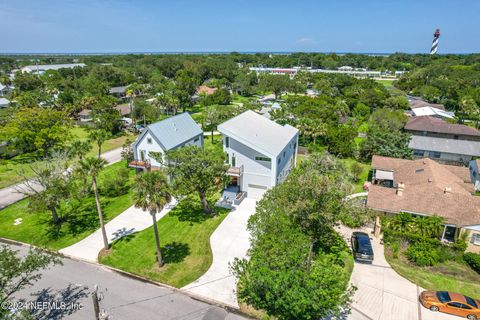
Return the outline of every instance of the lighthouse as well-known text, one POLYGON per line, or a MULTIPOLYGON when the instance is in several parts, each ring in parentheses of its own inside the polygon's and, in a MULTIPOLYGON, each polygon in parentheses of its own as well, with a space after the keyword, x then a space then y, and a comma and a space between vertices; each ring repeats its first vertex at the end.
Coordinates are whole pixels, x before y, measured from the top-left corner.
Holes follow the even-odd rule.
POLYGON ((440 34, 440 30, 438 29, 437 28, 434 34, 434 39, 431 47, 430 54, 432 55, 436 54, 438 49, 438 45, 440 34))

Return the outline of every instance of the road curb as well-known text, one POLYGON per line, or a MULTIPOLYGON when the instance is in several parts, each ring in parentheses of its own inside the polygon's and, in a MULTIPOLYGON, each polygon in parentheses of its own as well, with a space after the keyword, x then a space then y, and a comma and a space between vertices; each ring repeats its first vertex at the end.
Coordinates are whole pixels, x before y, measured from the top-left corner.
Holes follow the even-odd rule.
POLYGON ((67 259, 79 262, 91 264, 117 273, 128 278, 146 283, 148 283, 171 290, 189 297, 192 299, 212 305, 223 309, 231 313, 240 315, 250 319, 256 319, 244 313, 239 309, 215 300, 206 298, 163 283, 152 280, 120 269, 96 262, 75 257, 55 251, 18 241, 0 237, 0 243, 26 247, 40 249, 67 259))

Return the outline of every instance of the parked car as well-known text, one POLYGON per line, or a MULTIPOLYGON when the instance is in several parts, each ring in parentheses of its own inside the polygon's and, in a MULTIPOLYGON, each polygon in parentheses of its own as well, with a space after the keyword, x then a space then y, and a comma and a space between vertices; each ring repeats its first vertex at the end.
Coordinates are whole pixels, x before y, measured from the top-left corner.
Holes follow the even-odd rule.
POLYGON ((351 239, 351 243, 353 255, 355 260, 362 262, 373 263, 374 255, 370 239, 368 234, 363 232, 353 232, 351 239))
POLYGON ((465 317, 470 320, 475 320, 480 319, 480 300, 471 298, 462 294, 445 291, 423 291, 420 295, 419 299, 423 306, 433 311, 439 311, 450 314, 465 317))

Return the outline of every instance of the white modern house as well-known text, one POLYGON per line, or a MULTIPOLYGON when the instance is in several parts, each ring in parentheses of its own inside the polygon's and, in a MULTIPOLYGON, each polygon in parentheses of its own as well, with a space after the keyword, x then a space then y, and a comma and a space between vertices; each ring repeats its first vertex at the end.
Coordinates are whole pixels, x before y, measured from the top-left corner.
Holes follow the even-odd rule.
POLYGON ((283 126, 253 111, 249 110, 219 125, 218 130, 222 135, 223 146, 230 167, 227 173, 230 177, 230 186, 242 192, 246 192, 247 197, 251 198, 260 199, 267 190, 282 182, 296 165, 298 145, 298 130, 288 124, 283 126))
POLYGON ((152 157, 151 152, 165 154, 165 152, 179 148, 188 145, 195 145, 201 148, 204 146, 203 133, 201 129, 188 113, 183 113, 149 125, 141 134, 132 145, 133 150, 134 160, 128 165, 139 170, 151 169, 153 170, 161 168, 162 164, 152 157))
POLYGON ((1 97, 0 98, 0 108, 5 108, 9 106, 10 105, 10 101, 8 99, 1 97))

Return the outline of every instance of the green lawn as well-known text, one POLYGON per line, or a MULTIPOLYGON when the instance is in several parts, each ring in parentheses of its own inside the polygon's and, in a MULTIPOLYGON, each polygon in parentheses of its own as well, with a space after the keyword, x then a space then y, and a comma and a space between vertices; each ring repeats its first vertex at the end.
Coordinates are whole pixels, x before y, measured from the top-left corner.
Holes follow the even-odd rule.
MULTIPOLYGON (((32 153, 28 154, 22 154, 9 159, 0 159, 0 189, 13 185, 22 181, 23 179, 20 173, 24 172, 27 177, 32 175, 30 164, 39 162, 42 155, 39 153, 32 153)), ((102 147, 102 153, 122 146, 125 142, 128 136, 125 135, 113 138, 105 142, 102 147)), ((86 129, 79 127, 74 127, 70 130, 74 140, 78 139, 81 140, 86 140, 88 136, 86 129)), ((97 146, 92 142, 92 149, 89 154, 89 156, 95 156, 97 153, 97 146)))
POLYGON ((216 208, 219 214, 214 217, 208 216, 203 213, 198 198, 185 199, 157 223, 164 259, 166 263, 164 267, 159 268, 156 261, 155 240, 152 227, 120 239, 112 244, 111 252, 99 258, 101 263, 143 276, 148 278, 180 288, 196 280, 207 271, 212 261, 212 255, 209 240, 212 233, 227 215, 228 210, 216 208))
POLYGON ((390 88, 393 87, 393 84, 395 80, 383 80, 377 79, 379 80, 374 80, 377 82, 383 84, 386 88, 390 88))
POLYGON ((385 254, 387 260, 395 271, 405 278, 428 290, 442 291, 443 290, 457 292, 475 298, 480 298, 480 274, 477 273, 464 263, 449 261, 439 264, 433 267, 420 267, 410 264, 401 253, 398 258, 393 258, 391 254, 387 250, 385 254))
POLYGON ((347 167, 350 171, 351 173, 351 170, 353 163, 357 163, 361 165, 363 167, 363 171, 362 172, 359 176, 359 180, 355 182, 356 181, 351 182, 353 183, 355 188, 354 193, 363 192, 363 186, 364 182, 369 180, 368 179, 369 173, 371 169, 371 165, 366 163, 360 162, 355 159, 351 158, 346 158, 344 159, 340 159, 347 167))
MULTIPOLYGON (((56 250, 66 247, 75 243, 84 238, 99 228, 98 215, 96 209, 94 196, 89 195, 79 200, 72 200, 62 206, 60 213, 65 220, 60 227, 56 226, 51 223, 51 214, 48 212, 34 213, 28 207, 28 199, 25 199, 0 211, 0 237, 2 237, 56 250), (21 224, 15 226, 14 222, 18 217, 23 219, 21 224)), ((116 197, 101 196, 101 202, 106 221, 109 221, 132 205, 131 192, 123 195, 116 197)), ((99 177, 99 182, 100 188, 107 177, 111 177, 125 164, 122 162, 106 167, 99 177)), ((130 179, 128 187, 132 185, 135 174, 133 170, 130 170, 130 179)))

